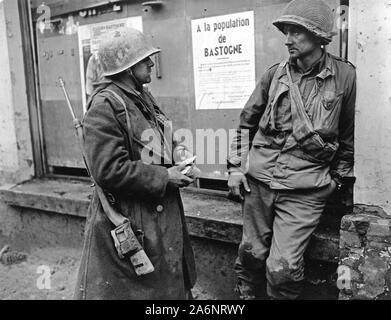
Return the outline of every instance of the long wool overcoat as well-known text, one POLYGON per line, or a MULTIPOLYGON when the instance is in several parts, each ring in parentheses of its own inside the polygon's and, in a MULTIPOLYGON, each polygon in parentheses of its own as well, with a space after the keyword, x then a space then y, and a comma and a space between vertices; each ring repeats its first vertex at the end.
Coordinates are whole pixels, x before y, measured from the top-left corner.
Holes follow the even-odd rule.
POLYGON ((95 191, 89 209, 86 228, 86 235, 74 299, 134 300, 167 299, 185 299, 189 291, 194 285, 196 278, 194 258, 185 222, 183 206, 178 188, 169 185, 167 166, 160 164, 147 164, 140 158, 147 144, 143 140, 143 134, 149 130, 157 131, 158 122, 156 116, 162 113, 149 93, 142 89, 137 90, 134 82, 124 73, 114 78, 106 79, 95 92, 88 106, 88 111, 83 122, 85 141, 84 148, 91 175, 98 185, 113 197, 115 208, 134 223, 133 227, 142 230, 145 235, 143 241, 145 251, 155 268, 153 273, 140 277, 136 275, 133 267, 128 259, 119 259, 110 232, 115 228, 105 214, 95 191), (126 104, 130 120, 127 124, 124 106, 112 93, 113 91, 121 97, 126 104))

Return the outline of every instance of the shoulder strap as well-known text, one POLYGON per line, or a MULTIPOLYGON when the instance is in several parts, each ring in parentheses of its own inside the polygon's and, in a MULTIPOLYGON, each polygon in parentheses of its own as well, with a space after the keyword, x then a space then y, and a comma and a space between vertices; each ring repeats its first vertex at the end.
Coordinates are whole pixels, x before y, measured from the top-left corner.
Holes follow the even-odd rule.
POLYGON ((123 108, 125 112, 127 125, 128 132, 129 136, 131 134, 131 130, 130 119, 129 113, 124 100, 121 96, 114 91, 110 89, 106 89, 106 91, 110 92, 115 98, 116 99, 119 101, 123 108))
MULTIPOLYGON (((103 90, 103 92, 106 91, 120 103, 125 113, 126 119, 127 132, 128 136, 130 142, 134 139, 131 124, 129 112, 126 106, 125 100, 117 93, 113 90, 107 88, 103 90)), ((132 152, 134 157, 134 151, 131 145, 130 147, 132 152)))
POLYGON ((291 109, 293 126, 293 134, 296 140, 300 142, 315 134, 314 128, 311 121, 306 112, 303 100, 301 95, 300 90, 297 84, 293 82, 289 66, 287 66, 286 69, 289 82, 290 90, 291 109))
POLYGON ((338 56, 331 54, 330 55, 331 57, 337 60, 348 64, 355 69, 356 69, 356 67, 353 63, 348 60, 338 56))
POLYGON ((84 135, 81 123, 79 121, 77 128, 77 136, 80 142, 80 145, 84 162, 89 175, 94 184, 96 191, 103 209, 107 217, 111 222, 111 223, 117 227, 123 225, 129 220, 123 216, 123 215, 113 208, 109 202, 105 193, 102 188, 98 185, 92 176, 83 145, 84 143, 84 135))
MULTIPOLYGON (((103 91, 105 91, 112 95, 122 106, 125 112, 127 129, 127 132, 130 144, 130 150, 133 155, 134 160, 135 158, 135 152, 132 145, 131 146, 131 141, 134 140, 134 137, 131 125, 130 117, 129 112, 124 99, 117 93, 113 90, 107 88, 103 91)), ((133 217, 131 216, 130 218, 133 225, 133 223, 137 226, 142 229, 143 225, 142 221, 142 217, 140 205, 138 205, 138 211, 135 212, 133 217)), ((110 220, 112 219, 108 216, 110 220)), ((98 193, 99 195, 99 191, 98 189, 98 193)), ((103 207, 103 202, 102 205, 103 207)))
POLYGON ((280 78, 284 69, 287 64, 287 61, 284 61, 280 63, 275 73, 274 74, 269 90, 269 100, 271 96, 273 99, 276 93, 278 86, 277 86, 279 78, 280 78))

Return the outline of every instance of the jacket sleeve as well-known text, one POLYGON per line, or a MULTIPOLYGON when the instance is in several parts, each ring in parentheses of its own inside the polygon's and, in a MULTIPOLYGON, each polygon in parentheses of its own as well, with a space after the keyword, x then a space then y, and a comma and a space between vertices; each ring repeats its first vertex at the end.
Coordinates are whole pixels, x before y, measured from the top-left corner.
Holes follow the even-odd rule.
POLYGON ((125 138, 115 114, 108 101, 101 97, 96 96, 91 107, 85 117, 83 122, 84 132, 84 147, 86 159, 92 176, 96 183, 105 190, 114 194, 125 194, 148 195, 159 198, 164 196, 168 182, 168 172, 165 167, 145 164, 140 161, 132 161, 129 153, 126 147, 125 138))
POLYGON ((348 88, 345 92, 343 99, 339 128, 339 148, 331 166, 331 176, 338 182, 343 185, 345 184, 350 185, 354 184, 355 180, 354 173, 354 141, 355 119, 356 91, 356 73, 354 69, 351 71, 348 80, 348 88))
POLYGON ((270 69, 265 73, 253 92, 240 115, 240 123, 231 145, 231 149, 228 158, 228 171, 233 172, 238 171, 245 172, 248 155, 253 140, 258 130, 260 120, 265 111, 268 100, 269 91, 270 85, 277 68, 276 66, 270 69))

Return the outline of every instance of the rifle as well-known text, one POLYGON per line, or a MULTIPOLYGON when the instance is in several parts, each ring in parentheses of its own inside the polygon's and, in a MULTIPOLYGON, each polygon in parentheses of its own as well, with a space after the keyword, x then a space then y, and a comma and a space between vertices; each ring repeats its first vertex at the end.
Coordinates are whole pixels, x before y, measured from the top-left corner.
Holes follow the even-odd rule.
POLYGON ((114 224, 115 228, 111 233, 116 249, 120 259, 124 259, 126 255, 130 254, 130 260, 138 277, 144 275, 154 272, 154 268, 132 229, 130 221, 120 213, 115 210, 108 200, 106 195, 102 188, 95 182, 90 172, 84 149, 84 140, 83 127, 81 121, 76 116, 66 89, 64 80, 60 76, 59 83, 65 97, 68 107, 73 119, 73 123, 76 131, 76 137, 81 150, 84 162, 89 175, 94 184, 97 193, 104 211, 109 220, 114 224))

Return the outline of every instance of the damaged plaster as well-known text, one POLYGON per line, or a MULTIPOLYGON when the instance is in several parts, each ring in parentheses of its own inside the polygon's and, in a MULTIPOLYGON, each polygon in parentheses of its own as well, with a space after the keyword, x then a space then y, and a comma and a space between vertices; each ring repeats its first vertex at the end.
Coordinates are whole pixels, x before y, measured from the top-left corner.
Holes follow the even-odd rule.
POLYGON ((0 1, 0 41, 3 50, 0 51, 0 87, 0 112, 1 116, 0 125, 0 183, 20 182, 31 178, 34 173, 30 128, 26 86, 25 70, 24 68, 21 32, 20 27, 18 5, 17 1, 9 0, 0 1))
POLYGON ((389 89, 391 84, 391 37, 391 1, 387 0, 366 1, 362 0, 351 1, 350 15, 349 58, 357 67, 357 102, 356 125, 356 158, 355 173, 357 177, 355 192, 355 204, 379 205, 390 215, 391 209, 391 93, 389 89))

